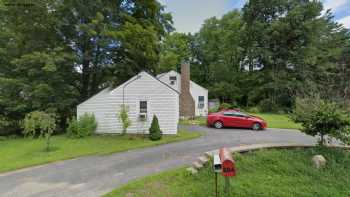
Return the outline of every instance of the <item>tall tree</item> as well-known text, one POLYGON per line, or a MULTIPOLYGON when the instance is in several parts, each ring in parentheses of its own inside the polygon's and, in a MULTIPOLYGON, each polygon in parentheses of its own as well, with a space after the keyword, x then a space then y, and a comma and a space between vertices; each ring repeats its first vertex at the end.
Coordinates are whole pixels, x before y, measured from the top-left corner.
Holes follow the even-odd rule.
POLYGON ((239 80, 241 71, 239 63, 242 58, 242 49, 240 46, 242 23, 240 11, 235 10, 224 15, 220 20, 215 17, 206 20, 199 32, 194 36, 193 41, 192 48, 194 56, 193 71, 193 79, 209 87, 210 94, 219 97, 222 101, 231 102, 240 98, 239 80))
POLYGON ((251 0, 243 7, 243 17, 245 28, 245 34, 249 35, 244 39, 246 56, 250 61, 257 60, 264 66, 263 72, 265 72, 265 80, 263 88, 268 92, 267 99, 271 100, 271 105, 276 105, 291 106, 293 100, 287 98, 292 98, 296 90, 298 82, 298 76, 307 65, 304 60, 311 57, 315 57, 313 51, 313 47, 320 38, 325 19, 321 17, 322 5, 320 2, 303 0, 293 1, 271 1, 251 0), (307 58, 305 54, 309 55, 307 58))
POLYGON ((0 0, 0 44, 0 130, 8 130, 1 127, 19 129, 19 121, 23 119, 26 113, 37 110, 53 112, 59 115, 59 123, 63 126, 67 117, 73 115, 76 104, 86 99, 101 89, 111 84, 119 84, 141 70, 148 70, 155 73, 159 56, 160 41, 172 28, 171 15, 163 12, 163 7, 155 0, 146 1, 136 0, 101 1, 64 0, 60 1, 48 0, 36 0, 25 3, 18 0, 9 2, 9 1, 0 0))
POLYGON ((20 128, 18 123, 24 116, 24 114, 34 110, 40 110, 54 112, 62 115, 62 120, 71 113, 71 106, 76 103, 75 97, 78 96, 75 90, 73 60, 70 49, 63 44, 63 40, 55 31, 55 26, 57 19, 51 6, 55 3, 50 0, 43 1, 35 1, 22 7, 23 3, 18 3, 21 1, 13 1, 10 3, 2 1, 0 6, 1 24, 0 42, 2 42, 0 49, 1 56, 0 65, 1 70, 0 79, 0 114, 3 118, 6 128, 10 130, 20 128))
POLYGON ((163 8, 156 0, 147 1, 135 0, 121 1, 107 0, 109 1, 96 0, 83 1, 81 0, 64 0, 59 8, 59 12, 62 18, 60 22, 60 31, 65 39, 66 43, 71 46, 75 52, 77 60, 76 64, 81 75, 80 92, 82 101, 99 91, 101 85, 109 83, 118 84, 141 70, 147 70, 154 71, 158 60, 159 48, 159 41, 171 28, 171 16, 162 12, 163 8))
POLYGON ((184 61, 190 61, 193 56, 191 52, 191 40, 190 35, 187 35, 183 33, 179 33, 175 32, 175 33, 170 34, 165 37, 161 44, 161 50, 159 64, 159 72, 165 72, 171 70, 180 71, 180 66, 183 60, 184 61))

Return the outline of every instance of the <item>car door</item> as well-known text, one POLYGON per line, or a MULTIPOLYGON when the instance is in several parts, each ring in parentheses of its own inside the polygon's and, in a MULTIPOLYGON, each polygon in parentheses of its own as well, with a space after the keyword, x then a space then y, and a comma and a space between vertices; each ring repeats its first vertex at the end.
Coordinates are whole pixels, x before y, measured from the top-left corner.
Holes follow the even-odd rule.
POLYGON ((252 127, 251 126, 251 119, 247 116, 239 114, 237 114, 237 127, 248 128, 252 127))
POLYGON ((224 126, 231 127, 237 127, 239 121, 240 120, 236 118, 238 118, 235 114, 234 112, 224 112, 223 114, 223 118, 224 126))

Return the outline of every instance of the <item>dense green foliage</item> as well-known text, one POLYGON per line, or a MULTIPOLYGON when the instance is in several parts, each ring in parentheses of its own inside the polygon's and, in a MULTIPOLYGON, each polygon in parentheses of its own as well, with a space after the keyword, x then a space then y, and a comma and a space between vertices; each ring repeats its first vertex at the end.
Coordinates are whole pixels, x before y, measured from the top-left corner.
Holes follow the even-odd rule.
POLYGON ((24 130, 23 132, 25 136, 29 136, 33 138, 36 137, 41 138, 45 138, 46 144, 46 150, 49 151, 50 147, 50 140, 52 135, 56 128, 56 124, 54 115, 39 111, 33 111, 35 112, 28 113, 25 117, 23 124, 24 130))
MULTIPOLYGON (((348 196, 350 192, 348 185, 350 184, 350 152, 339 149, 297 149, 295 150, 263 150, 241 155, 234 155, 237 168, 237 176, 232 178, 230 182, 230 196, 235 197, 257 196, 262 197, 283 197, 298 196, 309 197, 348 196), (312 166, 311 157, 317 154, 323 154, 328 161, 326 167, 320 171, 312 166)), ((123 197, 131 196, 136 197, 161 197, 165 196, 170 197, 189 196, 194 197, 211 196, 215 196, 215 181, 213 171, 211 165, 208 165, 195 176, 189 175, 184 168, 173 170, 148 177, 135 181, 123 186, 108 194, 104 197, 112 197, 116 196, 123 197)), ((219 174, 219 196, 224 196, 224 178, 219 174)))
POLYGON ((191 57, 192 53, 191 52, 191 48, 190 43, 191 45, 190 35, 186 35, 182 33, 180 33, 174 32, 173 34, 167 35, 161 45, 161 50, 159 64, 159 72, 167 72, 170 70, 180 71, 181 70, 180 66, 183 61, 189 61, 191 57))
MULTIPOLYGON (((290 111, 293 107, 297 96, 306 96, 317 93, 324 99, 332 100, 346 106, 350 106, 350 36, 349 31, 335 22, 330 12, 323 12, 322 2, 301 0, 289 1, 252 0, 247 2, 241 11, 233 10, 219 19, 215 17, 206 20, 198 33, 188 35, 170 34, 162 44, 161 57, 167 57, 172 64, 179 65, 181 59, 189 60, 191 64, 191 76, 194 81, 208 88, 210 97, 217 98, 226 103, 237 104, 241 107, 253 107, 257 106, 260 111, 267 112, 290 111)), ((168 69, 169 65, 161 63, 160 68, 168 69)), ((172 69, 179 68, 173 65, 172 69)))
POLYGON ((149 129, 149 138, 154 141, 160 140, 162 137, 162 132, 159 126, 159 124, 158 119, 156 115, 154 115, 152 120, 151 127, 149 129))
POLYGON ((64 0, 60 1, 48 0, 36 0, 24 2, 17 0, 12 1, 0 0, 0 130, 0 134, 13 134, 21 132, 19 121, 23 120, 26 113, 38 110, 57 114, 57 123, 61 132, 66 125, 66 120, 75 114, 74 109, 78 103, 85 100, 107 86, 119 84, 142 70, 156 71, 159 57, 160 41, 172 28, 171 15, 163 12, 163 6, 156 0, 105 1, 97 0, 64 0))
POLYGON ((338 105, 332 102, 318 101, 314 99, 312 101, 308 100, 297 100, 297 106, 292 116, 295 121, 302 124, 302 129, 301 131, 309 135, 316 136, 320 136, 319 141, 320 145, 325 145, 328 137, 331 137, 342 141, 345 143, 350 143, 350 117, 347 113, 340 109, 338 105))
POLYGON ((128 112, 129 114, 129 109, 127 105, 121 105, 120 107, 120 111, 118 115, 119 119, 122 123, 122 134, 126 134, 127 132, 127 128, 132 125, 130 124, 132 123, 130 119, 129 120, 128 112))
POLYGON ((118 135, 95 135, 89 136, 83 139, 77 138, 68 138, 62 135, 54 136, 51 139, 54 145, 49 153, 42 150, 42 145, 46 141, 43 139, 33 140, 25 138, 21 138, 4 140, 0 140, 0 172, 8 171, 31 166, 55 161, 73 158, 86 155, 101 155, 130 150, 132 149, 143 148, 163 144, 196 138, 202 135, 201 133, 195 132, 191 132, 180 130, 177 135, 167 135, 158 141, 153 141, 138 135, 133 136, 132 142, 129 135, 122 136, 118 135))
POLYGON ((92 135, 95 131, 97 127, 97 123, 94 115, 86 113, 81 116, 80 116, 78 120, 74 118, 68 121, 67 135, 70 137, 75 137, 80 138, 92 135))
POLYGON ((290 111, 295 103, 295 98, 299 96, 304 97, 317 93, 323 99, 334 101, 350 109, 350 32, 334 21, 331 12, 323 12, 322 2, 301 0, 287 1, 252 0, 247 2, 241 11, 235 10, 229 12, 219 19, 215 17, 207 19, 199 31, 193 34, 173 33, 172 18, 169 13, 165 13, 162 5, 156 0, 139 0, 117 1, 88 0, 83 2, 79 0, 33 0, 24 7, 21 0, 14 0, 9 4, 7 0, 0 0, 0 135, 21 134, 20 125, 26 114, 36 110, 57 114, 58 131, 63 132, 66 125, 66 120, 74 115, 76 105, 108 86, 117 86, 143 69, 155 74, 173 69, 178 71, 182 61, 190 61, 192 80, 209 89, 210 98, 218 98, 223 102, 244 107, 258 107, 262 111, 290 111))

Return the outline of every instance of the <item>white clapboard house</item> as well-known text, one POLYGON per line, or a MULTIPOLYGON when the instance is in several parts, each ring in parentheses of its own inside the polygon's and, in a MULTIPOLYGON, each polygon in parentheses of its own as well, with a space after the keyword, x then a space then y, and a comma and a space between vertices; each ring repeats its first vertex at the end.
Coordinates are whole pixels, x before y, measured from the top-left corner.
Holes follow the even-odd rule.
POLYGON ((127 105, 129 110, 128 114, 131 121, 131 125, 127 130, 128 133, 149 133, 149 128, 154 114, 158 117, 160 128, 164 134, 177 134, 177 126, 180 117, 206 116, 208 112, 208 90, 191 81, 190 80, 190 69, 188 64, 181 65, 182 78, 179 73, 172 71, 159 75, 155 77, 146 72, 141 72, 121 85, 113 89, 107 88, 77 106, 77 118, 86 113, 94 114, 98 124, 96 133, 122 133, 122 123, 118 117, 122 106, 127 105))
MULTIPOLYGON (((165 83, 166 83, 176 90, 181 93, 187 91, 188 87, 186 85, 182 87, 182 82, 187 84, 189 80, 189 93, 191 93, 187 96, 191 96, 194 101, 194 106, 183 106, 188 108, 190 107, 194 108, 194 115, 195 116, 207 116, 208 112, 208 90, 205 88, 190 80, 189 79, 190 74, 189 69, 189 65, 183 64, 181 67, 181 74, 173 70, 166 73, 164 73, 157 75, 157 78, 165 83), (187 65, 188 69, 185 68, 187 65), (186 77, 181 77, 184 76, 186 77)), ((183 99, 187 100, 191 98, 180 98, 180 103, 183 99)), ((180 111, 180 115, 182 116, 181 108, 180 111)), ((183 115, 184 116, 193 116, 193 115, 183 115)))
POLYGON ((77 106, 77 117, 79 117, 85 113, 93 113, 98 124, 96 133, 122 133, 122 124, 118 117, 121 108, 124 103, 127 107, 130 109, 128 114, 131 121, 131 125, 127 130, 128 133, 149 133, 148 129, 149 129, 154 113, 158 118, 160 127, 164 135, 165 134, 177 134, 177 128, 179 117, 179 92, 163 82, 146 72, 140 72, 140 73, 116 88, 113 89, 107 88, 103 90, 94 96, 77 106))

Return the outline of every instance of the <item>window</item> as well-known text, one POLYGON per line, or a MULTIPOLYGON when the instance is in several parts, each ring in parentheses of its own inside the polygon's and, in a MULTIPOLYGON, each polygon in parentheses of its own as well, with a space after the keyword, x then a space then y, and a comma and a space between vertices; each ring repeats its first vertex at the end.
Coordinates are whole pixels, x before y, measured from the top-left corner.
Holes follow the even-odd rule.
POLYGON ((250 116, 240 112, 238 112, 226 111, 228 112, 226 112, 222 113, 226 116, 241 117, 248 117, 250 116))
POLYGON ((199 109, 203 109, 204 107, 204 96, 198 96, 198 107, 199 109))
POLYGON ((224 112, 223 114, 226 116, 235 116, 235 113, 233 112, 224 112))
POLYGON ((147 113, 147 101, 140 101, 140 113, 147 113))
POLYGON ((169 76, 169 80, 171 85, 174 85, 177 79, 177 77, 175 76, 169 76))

